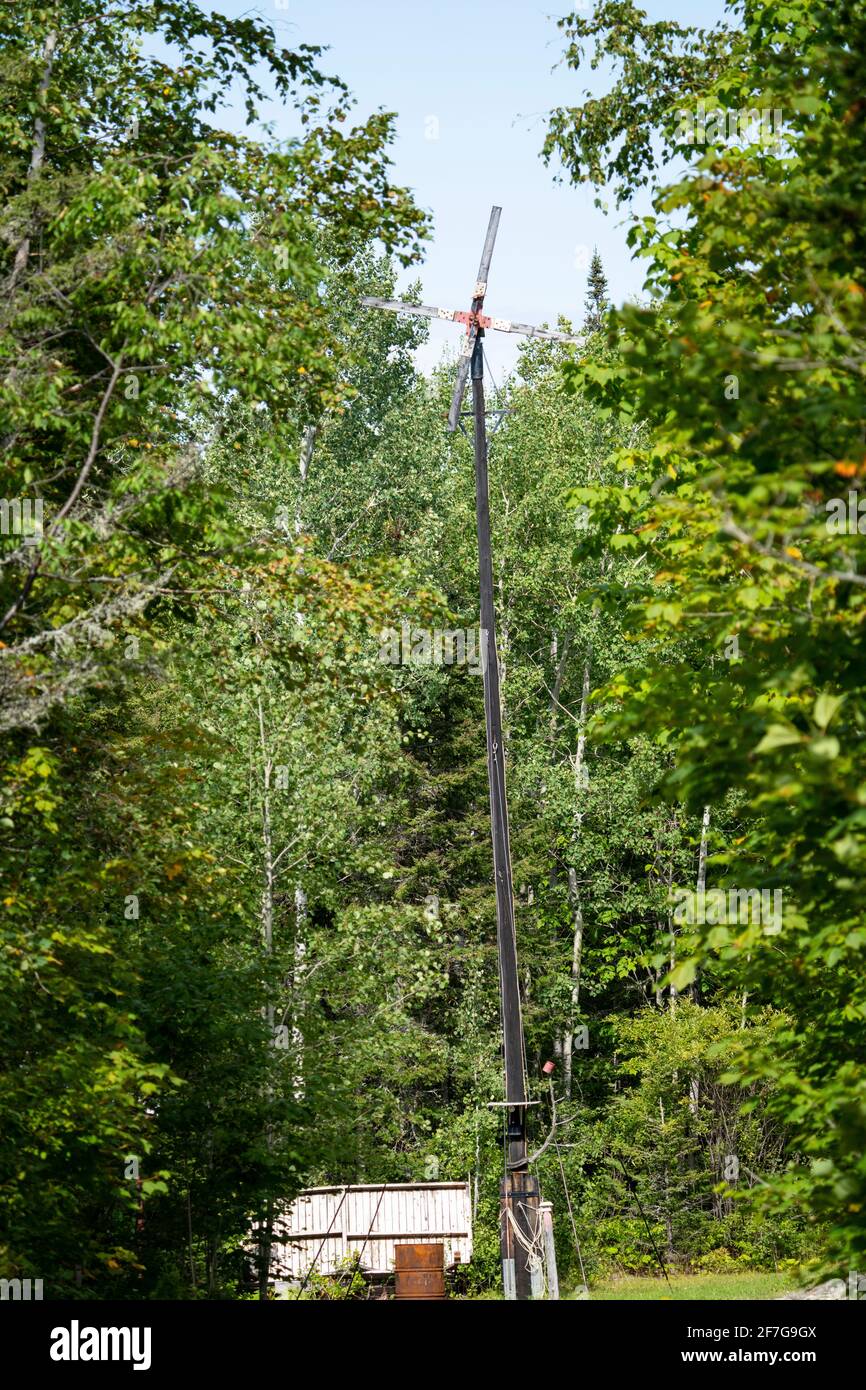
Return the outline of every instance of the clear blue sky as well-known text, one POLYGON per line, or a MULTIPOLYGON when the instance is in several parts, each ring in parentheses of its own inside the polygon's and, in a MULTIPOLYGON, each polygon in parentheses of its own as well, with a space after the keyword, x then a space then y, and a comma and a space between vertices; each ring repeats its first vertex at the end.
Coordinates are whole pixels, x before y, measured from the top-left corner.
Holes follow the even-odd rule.
MULTIPOLYGON (((359 116, 381 107, 397 112, 397 138, 393 147, 396 180, 411 187, 418 203, 433 214, 434 236, 422 267, 403 279, 421 277, 425 302, 450 308, 467 308, 491 204, 503 206, 486 307, 497 316, 532 322, 555 322, 558 312, 582 321, 587 255, 598 244, 615 302, 640 293, 644 267, 631 261, 624 237, 623 212, 596 210, 591 190, 557 185, 539 157, 546 113, 557 104, 576 104, 589 77, 603 88, 603 77, 556 68, 564 47, 555 14, 581 8, 581 0, 564 0, 562 9, 534 0, 310 0, 261 0, 200 0, 203 6, 231 15, 256 13, 275 25, 288 46, 305 41, 330 47, 322 66, 347 82, 357 99, 359 116)), ((649 16, 707 25, 723 15, 724 0, 644 0, 649 16)), ((420 366, 429 367, 460 330, 434 322, 429 345, 419 355, 420 366)), ((504 370, 514 359, 514 339, 490 333, 488 343, 491 366, 504 370)), ((276 135, 289 134, 288 119, 271 109, 276 135)))

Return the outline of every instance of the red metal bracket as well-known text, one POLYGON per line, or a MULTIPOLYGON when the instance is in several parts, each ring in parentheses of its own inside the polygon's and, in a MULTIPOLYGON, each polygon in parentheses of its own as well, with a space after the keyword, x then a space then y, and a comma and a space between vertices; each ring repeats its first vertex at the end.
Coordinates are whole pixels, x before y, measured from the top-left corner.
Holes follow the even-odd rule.
POLYGON ((492 317, 479 313, 474 313, 471 311, 455 311, 453 315, 453 320, 467 325, 467 334, 470 332, 473 325, 479 328, 487 328, 491 326, 493 322, 492 317))

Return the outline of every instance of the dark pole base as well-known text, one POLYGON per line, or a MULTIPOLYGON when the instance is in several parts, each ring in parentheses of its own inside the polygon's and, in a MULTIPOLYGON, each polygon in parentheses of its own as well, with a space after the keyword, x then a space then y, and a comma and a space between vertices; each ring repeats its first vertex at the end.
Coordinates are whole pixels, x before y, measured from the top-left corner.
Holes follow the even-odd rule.
POLYGON ((543 1294, 543 1277, 542 1254, 539 1243, 539 1187, 537 1178, 524 1169, 511 1172, 500 1181, 501 1243, 504 1293, 507 1300, 528 1301, 543 1294), (535 1272, 530 1266, 529 1252, 525 1247, 524 1242, 533 1245, 537 1255, 535 1272))

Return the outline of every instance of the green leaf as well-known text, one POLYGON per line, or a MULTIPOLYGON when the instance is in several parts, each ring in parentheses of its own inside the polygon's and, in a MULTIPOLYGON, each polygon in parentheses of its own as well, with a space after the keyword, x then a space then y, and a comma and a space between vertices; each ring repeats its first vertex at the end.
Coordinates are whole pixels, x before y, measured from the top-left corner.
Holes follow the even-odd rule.
POLYGON ((796 728, 790 725, 772 724, 767 730, 760 742, 755 749, 755 753, 764 753, 777 750, 777 749, 802 743, 803 737, 796 728))
POLYGON ((826 729, 845 700, 846 696, 836 696, 824 691, 816 699, 813 711, 813 719, 817 727, 822 731, 826 729))

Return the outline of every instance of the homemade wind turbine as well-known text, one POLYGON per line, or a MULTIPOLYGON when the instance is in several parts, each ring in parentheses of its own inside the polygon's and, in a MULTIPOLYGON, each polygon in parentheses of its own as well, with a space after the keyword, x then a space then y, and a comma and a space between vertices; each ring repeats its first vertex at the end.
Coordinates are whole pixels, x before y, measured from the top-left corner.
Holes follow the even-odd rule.
POLYGON ((517 960, 495 623, 488 492, 488 459, 483 378, 483 336, 487 329, 563 343, 581 343, 580 337, 482 314, 489 270, 502 208, 493 206, 469 311, 449 310, 372 297, 361 298, 366 307, 465 324, 466 335, 458 363, 455 387, 448 417, 448 431, 453 432, 459 425, 466 384, 471 372, 473 406, 477 528, 479 559, 480 619, 484 689, 489 787, 497 913, 497 935, 502 1009, 506 1108, 508 1113, 505 1147, 505 1174, 501 1186, 501 1200, 503 1279, 506 1298, 525 1300, 533 1295, 531 1255, 540 1250, 541 1238, 537 1212, 538 1185, 528 1172, 525 1117, 527 1104, 524 1047, 517 960))

